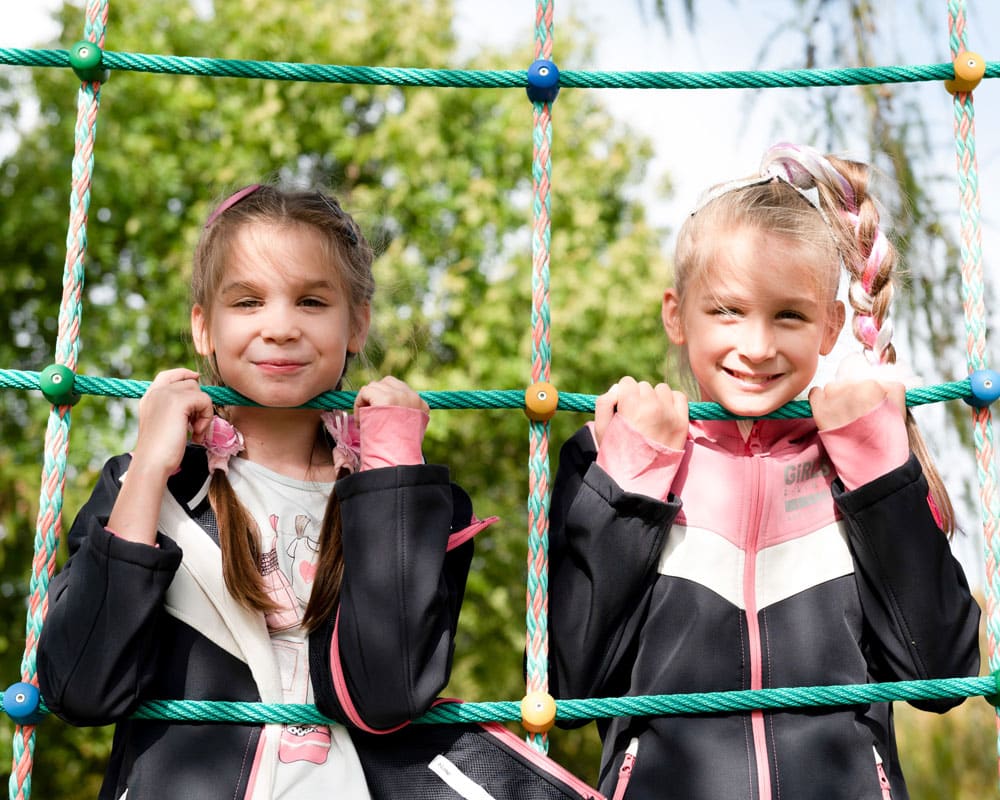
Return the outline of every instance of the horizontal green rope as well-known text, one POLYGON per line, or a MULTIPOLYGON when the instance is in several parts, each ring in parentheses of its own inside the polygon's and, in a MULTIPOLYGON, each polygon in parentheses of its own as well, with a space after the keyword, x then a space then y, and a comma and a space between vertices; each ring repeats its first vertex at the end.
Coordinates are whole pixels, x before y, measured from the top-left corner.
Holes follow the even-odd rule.
MULTIPOLYGON (((904 681, 869 684, 820 686, 628 697, 557 700, 556 720, 579 720, 626 716, 691 714, 855 705, 879 702, 952 699, 982 696, 992 699, 998 692, 997 676, 904 681)), ((310 704, 269 704, 254 702, 170 700, 145 702, 132 717, 136 719, 187 722, 232 722, 254 724, 325 724, 333 722, 310 704)), ((502 721, 518 721, 521 717, 520 701, 495 701, 478 703, 442 703, 415 720, 416 724, 502 721)))
MULTIPOLYGON (((994 676, 853 685, 823 686, 633 697, 557 700, 557 720, 578 720, 622 716, 736 712, 753 710, 852 705, 878 702, 948 699, 996 695, 998 688, 994 676)), ((186 721, 246 721, 262 723, 330 722, 310 705, 242 703, 223 703, 207 701, 163 701, 144 704, 134 717, 144 719, 182 719, 186 721)), ((518 721, 521 717, 520 701, 495 701, 482 703, 447 703, 437 706, 416 720, 416 724, 461 722, 518 721)))
MULTIPOLYGON (((470 390, 466 391, 425 391, 419 393, 432 409, 524 409, 524 390, 470 390)), ((149 385, 149 381, 98 377, 76 374, 74 378, 74 391, 81 395, 108 396, 134 399, 142 397, 149 385)), ((972 397, 970 380, 962 380, 908 390, 905 395, 908 407, 972 397)), ((39 372, 0 369, 0 388, 39 389, 39 372)), ((327 409, 349 409, 353 407, 356 391, 324 392, 303 407, 327 409)), ((559 393, 558 409, 565 411, 593 413, 596 394, 559 393)), ((734 418, 722 406, 711 402, 694 402, 689 405, 690 419, 711 420, 734 418)), ((201 386, 217 405, 257 405, 235 391, 224 387, 201 386)), ((797 399, 766 416, 770 418, 792 419, 809 417, 812 413, 808 401, 797 399)))
MULTIPOLYGON (((111 70, 221 77, 254 78, 289 81, 384 85, 491 88, 526 88, 527 70, 452 70, 394 67, 370 67, 172 56, 104 51, 103 66, 111 70)), ((926 65, 767 71, 725 71, 709 72, 625 71, 621 72, 565 70, 560 72, 560 87, 580 88, 696 89, 779 88, 908 83, 954 79, 952 63, 926 65)), ((37 67, 70 67, 68 50, 0 48, 0 64, 37 67)), ((987 62, 984 78, 1000 78, 1000 62, 987 62)))

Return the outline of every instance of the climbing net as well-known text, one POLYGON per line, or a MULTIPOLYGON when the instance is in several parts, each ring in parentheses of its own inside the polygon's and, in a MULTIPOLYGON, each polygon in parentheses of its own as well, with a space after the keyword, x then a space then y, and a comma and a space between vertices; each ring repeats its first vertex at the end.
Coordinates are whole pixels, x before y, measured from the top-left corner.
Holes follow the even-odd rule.
MULTIPOLYGON (((96 124, 102 84, 112 70, 301 81, 412 86, 525 88, 533 107, 531 385, 524 390, 421 393, 431 408, 522 408, 529 419, 528 575, 527 584, 527 694, 522 701, 448 704, 437 707, 415 722, 522 721, 538 751, 547 750, 547 731, 555 721, 626 715, 697 713, 983 696, 1000 703, 1000 534, 1000 507, 990 405, 1000 394, 1000 374, 987 369, 984 291, 973 91, 983 77, 1000 77, 1000 63, 988 63, 967 48, 964 1, 947 0, 952 63, 919 66, 768 72, 561 72, 552 60, 553 1, 536 1, 535 60, 527 71, 466 71, 357 67, 161 56, 104 51, 109 0, 88 0, 83 39, 68 50, 0 49, 0 65, 71 68, 80 79, 65 266, 54 363, 40 372, 0 370, 0 388, 39 389, 52 406, 47 425, 21 677, 3 693, 3 708, 15 722, 9 798, 29 798, 36 725, 48 711, 38 693, 35 658, 58 548, 72 406, 83 394, 139 398, 149 382, 111 379, 76 374, 96 124), (583 700, 553 700, 548 694, 547 588, 550 418, 559 410, 587 412, 594 409, 594 395, 560 393, 550 383, 549 267, 552 112, 560 88, 718 88, 805 87, 912 82, 941 79, 954 97, 954 126, 960 193, 962 299, 967 337, 968 379, 907 391, 908 406, 963 398, 971 406, 985 548, 989 676, 845 686, 825 686, 583 700)), ((187 721, 223 720, 256 723, 329 723, 312 705, 156 700, 139 707, 136 718, 187 721)), ((351 408, 354 393, 328 392, 308 404, 319 408, 351 408)), ((715 403, 691 403, 692 419, 726 419, 727 413, 715 403)), ((219 405, 246 403, 246 399, 223 387, 203 387, 219 405)), ((809 417, 809 403, 795 400, 770 416, 809 417)))

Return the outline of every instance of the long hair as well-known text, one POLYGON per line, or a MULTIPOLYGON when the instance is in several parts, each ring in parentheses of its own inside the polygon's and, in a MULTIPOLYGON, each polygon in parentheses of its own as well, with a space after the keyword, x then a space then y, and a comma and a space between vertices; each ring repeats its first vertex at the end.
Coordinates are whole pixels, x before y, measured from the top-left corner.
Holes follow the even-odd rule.
MULTIPOLYGON (((224 279, 228 260, 238 233, 246 225, 257 223, 307 227, 320 233, 327 260, 346 293, 354 326, 362 325, 363 310, 374 294, 373 251, 357 224, 334 197, 319 191, 284 190, 267 184, 242 190, 220 205, 203 230, 194 253, 191 300, 209 314, 215 296, 224 279)), ((217 518, 225 584, 234 598, 246 608, 266 613, 276 608, 264 589, 260 569, 259 529, 237 496, 225 472, 219 469, 211 476, 208 497, 217 518)), ((343 572, 340 507, 335 491, 331 491, 320 530, 317 572, 302 624, 309 632, 329 618, 337 604, 343 572)), ((223 384, 213 358, 206 359, 205 372, 215 384, 223 384)), ((326 435, 318 427, 317 438, 326 435)))
MULTIPOLYGON (((717 243, 737 228, 745 227, 774 234, 793 242, 805 252, 812 250, 816 287, 832 300, 836 297, 842 264, 849 277, 849 301, 853 312, 852 327, 855 336, 876 363, 891 364, 896 360, 889 317, 897 265, 897 250, 879 226, 880 219, 876 202, 869 192, 870 169, 867 165, 793 145, 777 145, 765 154, 762 175, 712 189, 708 201, 687 219, 679 231, 675 254, 675 289, 682 307, 686 289, 712 279, 717 243)), ((921 463, 943 531, 951 537, 956 527, 952 503, 911 412, 906 411, 906 427, 911 450, 921 463)))

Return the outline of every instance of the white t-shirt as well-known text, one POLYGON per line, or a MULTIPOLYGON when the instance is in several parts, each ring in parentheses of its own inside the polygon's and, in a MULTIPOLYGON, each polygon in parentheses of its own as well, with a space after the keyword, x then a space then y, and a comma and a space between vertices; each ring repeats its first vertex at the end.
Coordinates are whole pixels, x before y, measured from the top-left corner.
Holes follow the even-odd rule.
MULTIPOLYGON (((240 457, 230 461, 229 478, 234 490, 256 523, 260 532, 261 569, 264 585, 280 609, 266 616, 275 658, 281 674, 285 703, 313 703, 313 694, 309 675, 308 638, 300 623, 311 592, 316 566, 319 531, 333 483, 301 481, 284 476, 240 457)), ((341 800, 370 800, 361 766, 349 735, 341 725, 282 725, 278 750, 279 755, 273 799, 328 800, 334 794, 341 800)))

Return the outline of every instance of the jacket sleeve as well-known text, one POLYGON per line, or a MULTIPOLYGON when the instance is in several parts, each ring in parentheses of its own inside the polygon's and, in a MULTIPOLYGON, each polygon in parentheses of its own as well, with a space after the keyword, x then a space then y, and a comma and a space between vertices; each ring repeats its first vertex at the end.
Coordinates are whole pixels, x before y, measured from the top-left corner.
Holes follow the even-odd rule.
MULTIPOLYGON (((838 481, 834 483, 834 497, 845 518, 850 544, 855 558, 859 592, 872 645, 873 677, 879 680, 914 680, 977 675, 979 667, 978 627, 980 611, 969 590, 962 568, 952 555, 945 534, 938 528, 927 501, 928 487, 918 460, 912 454, 906 464, 878 479, 847 493, 838 481)), ((914 701, 919 708, 942 711, 962 701, 914 701)))
POLYGON ((621 692, 625 687, 615 680, 618 668, 629 663, 628 653, 634 647, 651 590, 655 569, 667 532, 680 509, 680 502, 671 495, 665 503, 643 495, 624 492, 595 462, 596 450, 590 433, 584 428, 563 446, 553 492, 550 533, 550 634, 551 650, 550 683, 554 695, 562 697, 589 697, 621 692))
POLYGON ((104 528, 119 491, 121 477, 131 459, 121 455, 107 463, 91 496, 76 518, 68 534, 70 558, 50 583, 48 610, 38 645, 38 674, 41 692, 48 708, 67 721, 79 725, 105 725, 132 714, 153 678, 160 638, 158 634, 163 616, 163 599, 181 560, 181 550, 172 540, 159 536, 157 548, 131 542, 111 534, 104 528))
POLYGON ((473 549, 472 541, 464 536, 472 525, 486 526, 473 518, 471 503, 464 491, 449 482, 448 471, 444 466, 420 465, 391 467, 360 472, 338 481, 335 488, 341 505, 344 571, 336 616, 310 635, 310 666, 316 704, 324 714, 367 731, 384 732, 425 713, 449 679, 457 624, 473 549))

